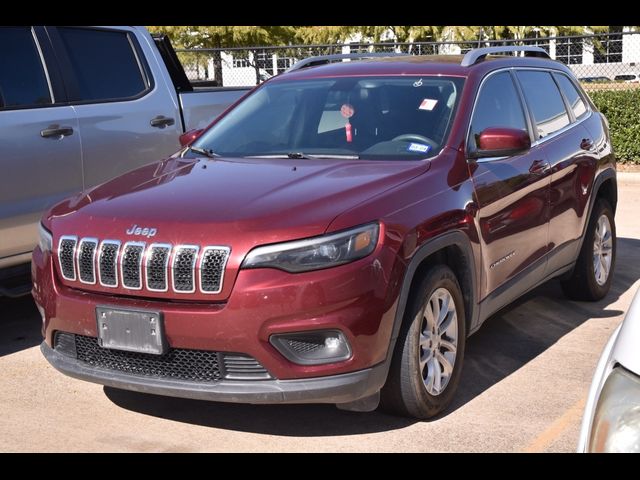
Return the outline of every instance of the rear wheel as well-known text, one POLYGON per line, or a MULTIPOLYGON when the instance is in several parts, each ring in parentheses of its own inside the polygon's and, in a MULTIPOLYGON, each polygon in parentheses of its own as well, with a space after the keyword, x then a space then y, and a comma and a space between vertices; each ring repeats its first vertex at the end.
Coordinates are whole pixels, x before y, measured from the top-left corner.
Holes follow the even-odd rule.
POLYGON ((452 399, 460 379, 466 338, 466 329, 463 297, 455 275, 448 266, 438 265, 428 271, 410 298, 394 353, 388 379, 382 391, 382 408, 397 414, 424 419, 435 416, 447 407, 452 399))
POLYGON ((613 212, 607 200, 599 199, 595 205, 587 229, 580 254, 570 278, 561 283, 564 293, 570 298, 576 300, 596 301, 602 299, 609 291, 611 284, 615 265, 616 247, 616 232, 613 212))

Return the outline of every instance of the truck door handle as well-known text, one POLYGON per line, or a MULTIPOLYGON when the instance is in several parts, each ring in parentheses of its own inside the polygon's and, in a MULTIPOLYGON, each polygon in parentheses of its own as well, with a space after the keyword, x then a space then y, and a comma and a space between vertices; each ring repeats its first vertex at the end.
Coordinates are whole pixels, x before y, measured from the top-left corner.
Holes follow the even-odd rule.
POLYGON ((593 142, 592 140, 588 138, 583 138, 580 144, 580 148, 584 150, 589 151, 593 150, 593 142))
POLYGON ((67 136, 73 135, 73 128, 64 126, 60 126, 56 124, 54 124, 44 129, 40 132, 41 137, 46 138, 61 138, 67 136))
POLYGON ((159 115, 150 120, 150 124, 152 127, 161 128, 165 128, 166 126, 170 126, 174 124, 175 122, 176 121, 172 118, 163 116, 164 115, 159 115))
POLYGON ((538 175, 542 175, 544 174, 551 168, 549 163, 543 160, 535 160, 530 167, 529 171, 531 174, 538 175))

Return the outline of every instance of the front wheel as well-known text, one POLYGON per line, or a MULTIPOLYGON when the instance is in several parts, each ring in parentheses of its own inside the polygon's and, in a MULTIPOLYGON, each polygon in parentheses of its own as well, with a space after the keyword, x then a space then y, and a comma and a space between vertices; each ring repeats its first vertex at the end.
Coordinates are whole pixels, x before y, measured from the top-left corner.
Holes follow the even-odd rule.
POLYGON ((561 284, 566 297, 576 300, 596 301, 602 299, 608 292, 612 282, 616 253, 616 231, 613 211, 608 202, 599 198, 594 206, 592 214, 586 232, 582 247, 571 277, 561 284))
POLYGON ((451 269, 443 265, 430 268, 410 298, 394 353, 388 379, 382 391, 381 399, 383 408, 397 414, 423 419, 435 416, 447 407, 451 401, 460 380, 466 340, 466 325, 463 298, 457 279, 451 269))

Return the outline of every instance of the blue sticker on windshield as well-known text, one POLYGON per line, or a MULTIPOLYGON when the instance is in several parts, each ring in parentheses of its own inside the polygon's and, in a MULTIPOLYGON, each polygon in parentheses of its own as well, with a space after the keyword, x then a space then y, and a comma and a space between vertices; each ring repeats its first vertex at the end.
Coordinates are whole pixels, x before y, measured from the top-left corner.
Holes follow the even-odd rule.
POLYGON ((430 150, 431 146, 417 143, 411 143, 406 150, 411 152, 426 153, 430 150))

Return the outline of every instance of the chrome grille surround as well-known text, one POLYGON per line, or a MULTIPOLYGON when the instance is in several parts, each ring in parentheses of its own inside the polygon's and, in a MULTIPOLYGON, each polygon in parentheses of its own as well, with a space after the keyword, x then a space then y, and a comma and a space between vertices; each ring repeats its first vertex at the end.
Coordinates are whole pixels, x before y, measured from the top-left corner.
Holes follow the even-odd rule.
POLYGON ((95 260, 98 243, 97 238, 82 238, 77 245, 75 256, 76 263, 77 275, 81 283, 88 284, 96 284, 95 260))
POLYGON ((144 257, 145 242, 128 242, 124 244, 120 258, 120 272, 122 284, 125 288, 133 290, 142 290, 142 265, 144 257))
POLYGON ((116 240, 103 240, 100 245, 98 256, 98 278, 100 286, 115 288, 118 286, 118 267, 121 242, 116 240))
POLYGON ((149 291, 158 292, 164 292, 168 291, 168 270, 172 247, 170 244, 155 243, 150 245, 146 252, 144 264, 146 286, 149 291))
POLYGON ((199 247, 194 245, 178 245, 174 247, 172 263, 172 285, 174 293, 195 293, 196 283, 195 267, 198 259, 199 247))
POLYGON ((60 270, 64 279, 71 281, 76 281, 76 271, 75 254, 78 238, 77 236, 67 236, 61 236, 58 245, 58 259, 60 267, 60 270))
POLYGON ((222 247, 206 246, 203 250, 198 268, 199 274, 200 292, 207 294, 219 294, 222 288, 227 261, 230 255, 230 247, 222 247))
POLYGON ((144 289, 150 292, 172 292, 180 294, 218 294, 223 290, 225 269, 232 249, 226 246, 175 245, 164 243, 153 243, 148 245, 144 242, 131 241, 124 243, 118 240, 106 239, 101 241, 95 237, 60 236, 56 257, 63 279, 88 285, 99 285, 103 287, 140 291, 144 289))

